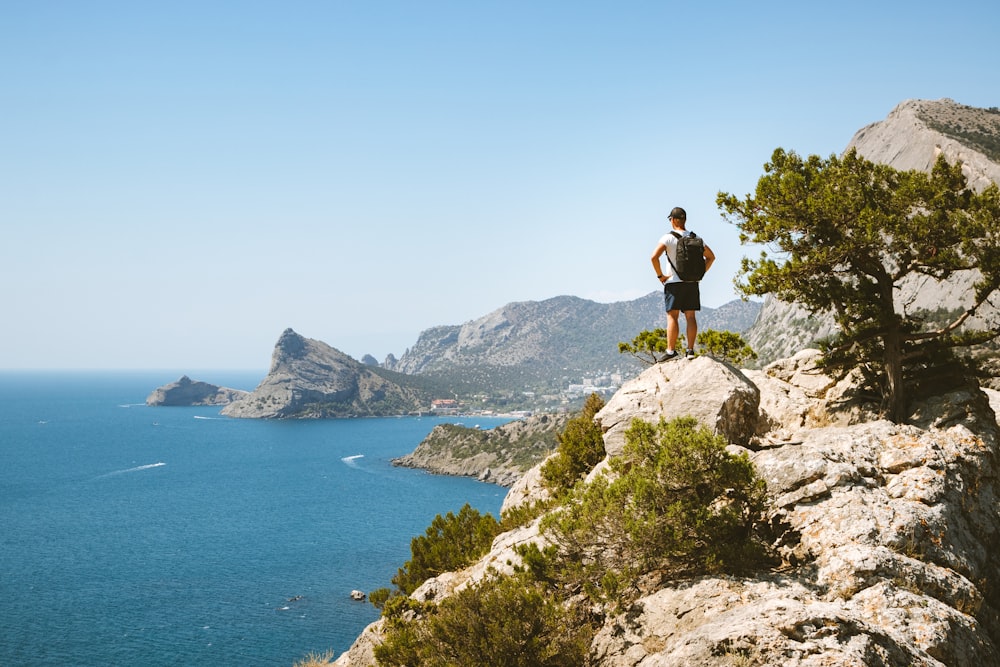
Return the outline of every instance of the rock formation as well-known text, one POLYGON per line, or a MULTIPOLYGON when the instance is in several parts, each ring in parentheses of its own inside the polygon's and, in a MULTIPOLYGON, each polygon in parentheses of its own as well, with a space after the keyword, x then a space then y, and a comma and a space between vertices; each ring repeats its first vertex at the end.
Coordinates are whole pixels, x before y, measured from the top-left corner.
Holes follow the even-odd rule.
POLYGON ((395 465, 424 469, 436 474, 476 477, 480 480, 508 488, 558 447, 556 437, 565 427, 569 416, 544 414, 503 424, 488 430, 482 430, 451 424, 440 424, 408 455, 392 460, 395 465))
MULTIPOLYGON (((623 386, 596 418, 606 432, 607 450, 613 453, 623 420, 671 418, 688 411, 733 442, 730 449, 747 452, 768 488, 770 525, 774 528, 781 567, 752 575, 691 577, 647 593, 620 615, 608 610, 590 648, 598 665, 612 667, 757 664, 766 665, 940 666, 1000 664, 1000 466, 1000 434, 990 400, 997 405, 996 393, 937 397, 919 407, 915 426, 872 420, 861 403, 849 408, 850 388, 825 376, 815 365, 816 351, 808 351, 757 371, 743 373, 706 357, 660 363, 623 386)), ((490 567, 507 572, 518 559, 514 545, 541 540, 536 522, 496 537, 491 552, 473 566, 429 580, 412 595, 419 599, 438 599, 482 579, 490 567)), ((381 621, 375 622, 334 664, 340 667, 375 665, 371 648, 380 641, 381 621)), ((518 504, 536 497, 527 483, 537 468, 519 481, 518 504)))
MULTIPOLYGON (((250 418, 316 418, 362 416, 382 416, 403 414, 429 407, 430 399, 417 389, 408 387, 388 378, 396 374, 365 365, 322 342, 302 337, 291 329, 286 329, 275 346, 268 375, 253 392, 244 398, 225 407, 221 414, 233 417, 250 418)), ((405 383, 405 377, 394 378, 405 383)))
POLYGON ((199 381, 194 381, 185 375, 177 381, 155 389, 146 399, 146 405, 153 406, 211 406, 226 405, 250 395, 246 391, 227 388, 199 381))
POLYGON ((929 171, 940 154, 951 162, 962 161, 964 174, 971 188, 980 191, 992 183, 1000 183, 1000 166, 995 155, 976 140, 975 135, 984 138, 1000 138, 1000 111, 975 108, 959 104, 949 99, 934 100, 906 100, 893 109, 885 119, 858 130, 848 144, 847 149, 857 148, 859 154, 874 162, 886 164, 900 170, 929 171))

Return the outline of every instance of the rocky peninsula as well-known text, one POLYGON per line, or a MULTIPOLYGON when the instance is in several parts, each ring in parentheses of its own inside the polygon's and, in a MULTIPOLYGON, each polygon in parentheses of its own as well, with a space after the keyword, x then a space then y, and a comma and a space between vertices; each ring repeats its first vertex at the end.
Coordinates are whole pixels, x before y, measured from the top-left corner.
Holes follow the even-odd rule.
POLYGON ((565 414, 552 415, 542 414, 503 424, 487 431, 453 424, 438 424, 411 454, 392 460, 393 464, 405 467, 419 468, 438 474, 473 477, 483 481, 506 487, 512 486, 527 472, 554 451, 558 445, 557 436, 564 429, 569 416, 565 414))
POLYGON ((405 376, 365 365, 323 342, 303 337, 290 328, 282 333, 273 351, 270 369, 266 377, 252 393, 224 408, 221 414, 232 417, 277 419, 296 418, 316 418, 399 415, 421 410, 430 405, 430 396, 408 384, 405 376))

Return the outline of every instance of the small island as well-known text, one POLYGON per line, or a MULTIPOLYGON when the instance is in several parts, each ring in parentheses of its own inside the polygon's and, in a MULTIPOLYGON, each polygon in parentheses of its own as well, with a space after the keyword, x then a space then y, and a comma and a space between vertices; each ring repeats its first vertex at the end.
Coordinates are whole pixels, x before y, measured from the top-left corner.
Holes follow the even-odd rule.
POLYGON ((223 406, 248 396, 249 392, 215 385, 204 382, 191 380, 188 376, 184 375, 177 381, 155 389, 146 399, 146 405, 151 406, 223 406))

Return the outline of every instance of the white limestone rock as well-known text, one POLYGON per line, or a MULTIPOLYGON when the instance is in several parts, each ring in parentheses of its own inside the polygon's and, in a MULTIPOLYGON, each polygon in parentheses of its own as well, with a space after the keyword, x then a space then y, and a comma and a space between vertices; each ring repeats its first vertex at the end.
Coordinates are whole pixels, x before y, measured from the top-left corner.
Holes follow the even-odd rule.
POLYGON ((700 356, 692 360, 679 359, 653 365, 631 381, 625 383, 598 413, 595 418, 604 432, 605 447, 609 456, 620 455, 624 446, 624 434, 635 417, 654 424, 662 417, 669 419, 681 416, 691 416, 736 445, 747 445, 756 432, 760 397, 758 388, 738 370, 729 365, 706 356, 700 356))

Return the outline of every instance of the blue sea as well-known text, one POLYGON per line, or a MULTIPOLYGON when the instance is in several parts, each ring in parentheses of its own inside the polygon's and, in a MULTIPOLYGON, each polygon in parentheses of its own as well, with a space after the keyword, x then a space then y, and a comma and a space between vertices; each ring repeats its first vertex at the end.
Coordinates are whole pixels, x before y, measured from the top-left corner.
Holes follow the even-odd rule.
MULTIPOLYGON (((448 421, 489 428, 508 420, 496 418, 394 418, 293 421, 238 420, 219 417, 219 408, 150 408, 143 404, 150 391, 181 376, 172 372, 0 372, 0 665, 214 665, 291 665, 311 652, 343 652, 379 612, 368 603, 350 600, 352 589, 368 592, 385 585, 409 557, 409 539, 425 532, 435 515, 458 511, 465 503, 497 517, 506 489, 469 479, 444 477, 390 465, 390 459, 409 453, 436 424, 448 421)), ((197 380, 252 390, 264 373, 188 373, 197 380)))

